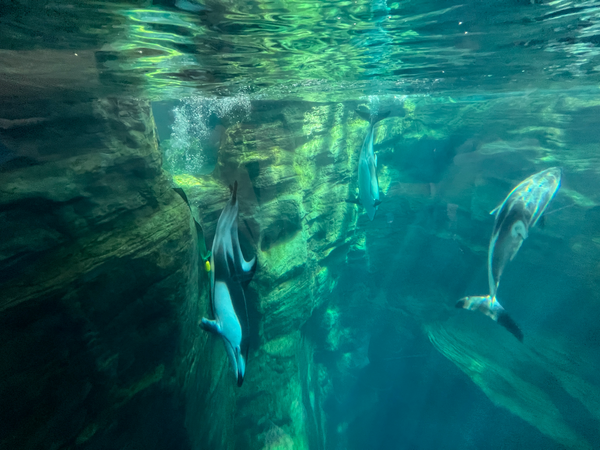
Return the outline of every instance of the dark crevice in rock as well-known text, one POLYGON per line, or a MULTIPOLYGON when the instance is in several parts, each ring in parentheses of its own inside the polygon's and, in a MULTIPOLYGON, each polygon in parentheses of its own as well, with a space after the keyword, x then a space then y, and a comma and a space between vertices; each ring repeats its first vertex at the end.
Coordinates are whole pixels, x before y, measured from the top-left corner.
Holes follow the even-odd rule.
POLYGON ((267 251, 273 246, 285 243, 294 237, 301 229, 300 221, 298 216, 294 217, 288 218, 278 220, 270 224, 269 227, 262 231, 261 241, 261 251, 267 251))

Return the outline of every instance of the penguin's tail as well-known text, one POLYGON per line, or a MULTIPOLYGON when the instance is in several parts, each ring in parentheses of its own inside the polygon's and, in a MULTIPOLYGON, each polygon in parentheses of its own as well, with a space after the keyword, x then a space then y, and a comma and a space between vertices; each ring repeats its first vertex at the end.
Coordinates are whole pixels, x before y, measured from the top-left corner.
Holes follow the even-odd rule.
POLYGON ((478 310, 505 328, 521 342, 523 342, 523 334, 520 328, 506 312, 496 298, 489 296, 471 296, 460 299, 455 305, 456 308, 461 308, 469 310, 478 310))

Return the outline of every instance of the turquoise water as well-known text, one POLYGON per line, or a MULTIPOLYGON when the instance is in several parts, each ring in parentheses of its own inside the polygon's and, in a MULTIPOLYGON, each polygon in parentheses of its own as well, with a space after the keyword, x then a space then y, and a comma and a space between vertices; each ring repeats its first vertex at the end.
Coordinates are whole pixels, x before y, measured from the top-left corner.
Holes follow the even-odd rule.
POLYGON ((175 0, 62 2, 0 1, 0 400, 0 449, 307 449, 311 450, 600 449, 600 283, 600 5, 592 1, 297 1, 175 0))

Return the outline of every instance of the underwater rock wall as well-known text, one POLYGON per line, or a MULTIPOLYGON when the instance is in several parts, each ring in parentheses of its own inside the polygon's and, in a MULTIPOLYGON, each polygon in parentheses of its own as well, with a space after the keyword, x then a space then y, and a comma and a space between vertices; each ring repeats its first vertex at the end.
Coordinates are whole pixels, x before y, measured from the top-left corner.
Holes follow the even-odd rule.
POLYGON ((0 447, 13 449, 102 448, 189 449, 190 443, 185 427, 185 378, 190 376, 188 361, 198 326, 191 327, 188 317, 197 317, 197 280, 188 207, 172 189, 163 171, 149 103, 122 99, 79 102, 4 100, 0 107, 0 324, 0 396, 4 406, 0 412, 0 447))
MULTIPOLYGON (((215 173, 209 177, 175 176, 175 180, 188 192, 210 245, 218 216, 229 195, 226 184, 240 180, 240 230, 246 241, 245 255, 257 254, 259 266, 248 295, 255 334, 244 387, 235 390, 220 341, 208 338, 207 348, 212 348, 211 377, 225 398, 234 398, 222 411, 229 418, 238 440, 227 448, 359 448, 344 440, 344 433, 378 404, 385 394, 371 393, 349 405, 340 397, 375 359, 399 358, 409 342, 429 342, 475 383, 493 403, 511 411, 563 447, 587 449, 599 437, 595 434, 598 406, 598 387, 585 376, 591 356, 579 345, 568 344, 570 329, 553 336, 535 317, 532 306, 538 298, 527 273, 547 273, 566 286, 583 286, 592 303, 597 282, 573 268, 583 263, 592 264, 594 245, 581 246, 586 217, 595 210, 597 195, 586 191, 584 183, 594 170, 575 156, 589 150, 590 142, 583 142, 564 117, 596 106, 577 98, 535 98, 525 110, 519 97, 489 101, 457 102, 451 99, 408 100, 392 107, 392 117, 383 121, 377 129, 378 175, 384 198, 374 222, 369 222, 361 209, 344 201, 356 195, 356 162, 367 124, 354 115, 357 104, 320 104, 281 102, 254 102, 250 118, 228 128, 215 173), (511 190, 516 172, 526 176, 549 165, 563 165, 567 175, 554 208, 571 207, 552 219, 554 225, 530 238, 502 284, 502 297, 527 333, 525 347, 484 316, 454 309, 457 298, 486 289, 485 263, 491 225, 489 212, 511 190), (522 114, 528 125, 515 130, 502 118, 522 114), (348 409, 339 423, 326 423, 340 408, 348 409), (549 254, 561 255, 561 270, 550 263, 549 254), (378 336, 380 348, 371 348, 372 336, 378 336), (481 122, 495 125, 481 130, 481 122)), ((553 313, 569 311, 555 298, 544 306, 553 313)), ((389 390, 389 381, 377 380, 389 390)))
POLYGON ((81 102, 5 103, 0 107, 0 310, 0 397, 15 407, 0 412, 0 448, 118 448, 134 443, 145 448, 300 449, 356 448, 342 436, 380 402, 386 392, 357 396, 351 405, 342 398, 361 370, 398 353, 408 341, 427 340, 470 379, 496 404, 511 411, 566 448, 588 449, 597 437, 600 390, 590 370, 598 359, 580 344, 594 338, 584 316, 597 301, 598 281, 588 268, 597 266, 598 239, 589 224, 597 215, 598 195, 585 189, 594 169, 581 158, 594 144, 577 133, 581 121, 565 126, 561 117, 599 106, 568 98, 531 102, 531 126, 509 131, 500 117, 520 110, 518 98, 493 105, 415 102, 399 103, 377 129, 378 177, 384 200, 373 223, 349 199, 356 197, 356 163, 368 124, 355 115, 356 104, 317 104, 305 102, 253 102, 250 118, 228 126, 220 145, 218 165, 211 176, 178 175, 173 178, 188 194, 193 214, 203 227, 204 236, 195 236, 188 207, 171 189, 171 180, 163 173, 149 104, 129 99, 81 102), (502 299, 526 332, 525 347, 485 317, 452 307, 458 297, 485 289, 485 258, 491 225, 488 213, 513 186, 505 174, 521 170, 525 177, 541 163, 565 166, 565 183, 554 204, 566 212, 554 215, 548 227, 528 240, 503 281, 502 299), (246 381, 237 389, 221 341, 198 328, 198 319, 209 314, 207 273, 198 273, 198 247, 209 247, 232 181, 239 180, 240 230, 245 256, 258 255, 258 270, 247 291, 253 332, 246 381), (574 312, 559 300, 576 294, 584 303, 571 330, 557 325, 558 318, 574 312), (544 283, 550 283, 561 295, 543 297, 547 313, 542 324, 534 310, 544 283), (335 408, 348 412, 338 423, 327 423, 335 408), (482 120, 498 125, 485 133, 478 128, 482 120), (550 263, 555 254, 561 255, 561 265, 550 263), (378 336, 378 349, 370 343, 378 336))
MULTIPOLYGON (((588 122, 598 107, 596 102, 582 96, 533 96, 526 101, 517 95, 496 100, 436 103, 436 99, 422 99, 417 105, 413 123, 407 122, 412 108, 407 109, 402 139, 385 134, 394 128, 394 119, 382 122, 378 135, 380 164, 387 164, 392 175, 390 187, 374 221, 365 228, 366 272, 363 259, 347 266, 351 274, 339 283, 330 305, 339 315, 337 335, 343 337, 341 348, 354 349, 348 353, 338 352, 336 365, 328 364, 331 377, 345 388, 343 373, 358 373, 356 365, 366 366, 364 336, 375 335, 386 325, 422 335, 473 381, 493 403, 512 412, 553 440, 557 448, 590 449, 600 440, 600 384, 589 373, 599 362, 592 349, 597 341, 596 319, 581 312, 593 310, 598 301, 598 282, 594 275, 598 257, 597 232, 591 229, 597 213, 598 194, 585 185, 598 174, 594 158, 589 159, 592 143, 585 136, 596 133, 588 122), (526 176, 555 164, 564 168, 563 186, 550 208, 546 227, 537 227, 507 270, 500 289, 500 300, 525 331, 525 345, 482 315, 454 309, 454 303, 462 296, 486 292, 486 254, 493 221, 489 214, 519 180, 514 174, 526 176), (573 299, 583 302, 574 308, 573 299), (362 312, 357 297, 362 297, 362 312), (364 315, 369 313, 374 326, 364 315)), ((505 445, 520 446, 518 435, 505 445)), ((402 336, 398 329, 387 336, 402 336)), ((331 352, 326 359, 337 358, 331 352)))
MULTIPOLYGON (((328 374, 314 363, 312 341, 300 331, 314 311, 326 304, 350 248, 359 244, 361 233, 356 230, 356 207, 345 200, 355 197, 354 184, 357 156, 368 124, 354 115, 352 110, 341 104, 319 104, 284 102, 255 102, 253 106, 251 118, 229 128, 219 155, 219 163, 213 177, 174 176, 175 181, 184 188, 202 225, 209 249, 219 215, 230 194, 226 184, 239 180, 240 217, 239 226, 246 255, 257 254, 258 267, 247 296, 254 333, 245 382, 240 389, 222 388, 235 396, 235 407, 231 414, 238 439, 235 448, 256 449, 325 449, 324 417, 320 409, 328 374)), ((220 355, 218 368, 214 368, 213 378, 223 377, 225 385, 234 386, 221 343, 213 337, 209 337, 220 355)))

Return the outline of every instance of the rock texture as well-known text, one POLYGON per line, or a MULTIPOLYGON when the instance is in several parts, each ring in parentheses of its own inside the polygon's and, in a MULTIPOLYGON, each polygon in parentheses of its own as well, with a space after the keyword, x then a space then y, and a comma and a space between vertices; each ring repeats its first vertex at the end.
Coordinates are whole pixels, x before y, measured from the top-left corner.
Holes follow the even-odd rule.
MULTIPOLYGON (((413 330, 415 321, 435 347, 473 380, 493 402, 520 417, 553 440, 556 448, 594 448, 600 440, 597 432, 600 384, 588 372, 600 362, 594 355, 597 344, 596 320, 579 312, 597 303, 597 287, 588 274, 596 265, 590 258, 599 252, 591 226, 599 197, 588 182, 598 176, 587 135, 596 133, 586 126, 598 102, 585 96, 540 95, 529 98, 527 104, 515 97, 466 103, 450 102, 441 105, 431 98, 418 101, 415 114, 421 125, 406 116, 401 121, 407 126, 402 137, 379 130, 379 162, 397 169, 376 220, 367 228, 366 243, 370 272, 360 279, 360 269, 353 273, 352 281, 364 284, 372 312, 413 330), (453 309, 454 302, 462 295, 475 295, 486 290, 485 260, 492 223, 488 214, 520 180, 540 169, 560 164, 565 170, 564 184, 548 215, 546 228, 534 230, 505 274, 499 293, 501 301, 526 331, 524 347, 480 314, 461 314, 453 309), (574 299, 585 299, 574 308, 574 299)), ((359 350, 361 342, 348 326, 347 339, 359 350)), ((389 131, 395 126, 393 118, 385 125, 389 131)), ((345 294, 337 303, 344 305, 349 299, 345 294)))
POLYGON ((372 223, 358 206, 345 201, 356 196, 356 164, 367 124, 356 116, 357 103, 253 102, 249 118, 233 123, 222 117, 217 166, 211 176, 175 175, 173 181, 184 188, 204 233, 196 235, 187 205, 172 191, 170 177, 163 171, 150 108, 146 102, 118 99, 71 102, 3 103, 0 112, 0 346, 0 396, 10 407, 0 411, 0 448, 297 449, 364 448, 369 445, 396 445, 384 439, 386 429, 398 430, 393 439, 449 450, 468 435, 472 446, 592 449, 599 440, 600 385, 594 371, 598 366, 596 320, 589 313, 597 302, 598 194, 592 190, 596 174, 590 118, 599 104, 585 96, 532 96, 525 111, 518 96, 482 101, 427 97, 381 102, 393 112, 377 129, 378 175, 384 201, 372 223), (221 341, 197 328, 199 318, 210 315, 207 273, 199 269, 199 248, 209 247, 232 181, 239 180, 240 230, 245 255, 258 257, 258 270, 247 291, 253 334, 245 384, 237 389, 221 341), (507 270, 500 288, 501 301, 525 331, 525 345, 483 316, 452 307, 461 295, 479 295, 486 289, 485 264, 491 221, 488 213, 524 176, 550 165, 562 165, 566 176, 544 229, 536 228, 507 270), (441 402, 455 391, 456 412, 441 402), (495 429, 481 426, 482 421, 499 424, 495 429), (421 411, 409 409, 423 401, 421 411))
MULTIPOLYGON (((344 201, 355 196, 357 156, 367 125, 353 114, 358 104, 320 104, 254 101, 251 119, 227 127, 216 171, 209 177, 176 176, 175 180, 189 194, 210 246, 216 221, 228 195, 227 184, 238 178, 242 197, 240 228, 246 236, 246 253, 258 255, 259 266, 249 293, 255 333, 245 385, 239 390, 226 390, 235 398, 229 407, 237 442, 227 442, 228 448, 362 448, 348 436, 379 408, 391 387, 382 374, 391 369, 390 362, 417 350, 443 366, 429 350, 436 349, 474 382, 492 402, 516 415, 492 412, 514 430, 513 441, 500 431, 479 437, 500 446, 527 442, 533 448, 592 448, 600 437, 596 434, 599 385, 589 377, 589 367, 599 364, 586 343, 595 327, 563 303, 563 296, 579 295, 570 290, 558 296, 542 284, 553 277, 555 290, 561 285, 577 286, 589 307, 595 302, 596 280, 586 275, 598 250, 588 224, 599 197, 580 181, 595 177, 589 158, 590 144, 574 130, 583 127, 594 105, 580 96, 532 96, 526 111, 518 97, 463 102, 452 99, 415 98, 387 104, 393 114, 377 128, 378 173, 384 200, 374 221, 370 222, 358 207, 344 201), (507 273, 500 289, 504 304, 526 331, 524 347, 483 315, 454 310, 453 304, 462 295, 476 295, 486 288, 485 265, 491 222, 488 214, 516 183, 535 171, 553 165, 563 165, 566 176, 547 229, 536 229, 507 273), (558 327, 558 311, 571 318, 570 327, 558 327), (355 392, 357 380, 371 386, 355 392), (581 115, 582 121, 565 122, 565 118, 581 115), (585 332, 574 334, 577 322, 585 332), (540 307, 547 321, 540 324, 540 307), (514 123, 528 123, 515 130, 514 123), (518 122, 519 113, 529 120, 518 122)), ((214 342, 221 360, 209 376, 226 386, 232 385, 220 343, 214 342)), ((465 410, 463 419, 455 423, 467 435, 469 423, 479 424, 476 410, 465 410)), ((453 368, 444 366, 453 378, 473 387, 453 368)), ((429 377, 440 368, 414 363, 429 377)), ((431 445, 454 447, 449 440, 431 445)), ((488 404, 480 398, 475 407, 488 404)))
POLYGON ((123 99, 71 103, 51 102, 3 102, 0 115, 0 232, 3 237, 0 246, 0 368, 1 374, 0 393, 4 406, 0 415, 0 447, 8 449, 109 448, 191 448, 185 426, 185 381, 190 369, 199 307, 189 211, 182 199, 174 193, 162 168, 149 103, 123 99))
MULTIPOLYGON (((254 321, 255 334, 244 386, 235 394, 235 427, 237 438, 234 448, 325 448, 324 418, 321 405, 326 372, 321 372, 313 357, 314 346, 303 335, 301 329, 316 309, 324 305, 335 286, 348 249, 359 239, 355 231, 357 215, 353 206, 344 201, 355 194, 351 192, 356 163, 356 149, 361 143, 366 125, 341 104, 317 105, 277 102, 261 102, 253 105, 252 119, 231 127, 220 151, 219 164, 215 174, 207 179, 176 175, 175 181, 186 190, 210 245, 218 217, 228 196, 227 184, 237 179, 240 184, 238 195, 241 201, 240 230, 246 237, 247 253, 257 254, 259 265, 248 295, 254 321)), ((214 341, 221 354, 221 367, 212 377, 223 376, 230 385, 230 373, 223 368, 227 364, 219 342, 214 341)))

